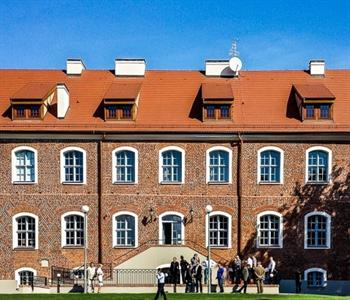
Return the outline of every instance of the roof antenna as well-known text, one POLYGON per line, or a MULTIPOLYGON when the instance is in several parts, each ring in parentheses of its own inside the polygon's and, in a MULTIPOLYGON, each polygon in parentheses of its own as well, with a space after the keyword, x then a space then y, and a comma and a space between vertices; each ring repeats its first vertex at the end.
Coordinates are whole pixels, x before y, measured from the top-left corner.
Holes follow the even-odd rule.
POLYGON ((229 54, 231 57, 229 61, 229 65, 230 69, 234 72, 234 76, 237 78, 242 67, 242 62, 239 58, 239 53, 237 50, 237 39, 234 39, 232 43, 232 45, 229 54))

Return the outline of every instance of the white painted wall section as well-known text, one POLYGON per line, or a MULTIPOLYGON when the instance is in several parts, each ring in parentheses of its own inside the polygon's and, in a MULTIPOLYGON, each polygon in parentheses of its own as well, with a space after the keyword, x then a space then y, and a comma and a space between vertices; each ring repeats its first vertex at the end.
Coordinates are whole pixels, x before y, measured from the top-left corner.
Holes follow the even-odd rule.
POLYGON ((57 117, 62 119, 63 118, 65 117, 70 105, 69 92, 65 84, 57 84, 57 117))

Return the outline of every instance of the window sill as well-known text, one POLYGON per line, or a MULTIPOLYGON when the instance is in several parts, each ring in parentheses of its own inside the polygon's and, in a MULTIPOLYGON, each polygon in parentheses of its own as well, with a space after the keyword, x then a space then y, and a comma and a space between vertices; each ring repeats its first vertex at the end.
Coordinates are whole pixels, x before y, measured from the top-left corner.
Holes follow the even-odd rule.
POLYGON ((284 247, 282 246, 270 246, 258 245, 257 248, 260 249, 281 249, 284 247))
POLYGON ((332 183, 330 181, 322 182, 316 182, 308 181, 304 183, 307 185, 328 185, 332 183))
POLYGON ((232 183, 230 182, 218 182, 210 181, 206 183, 209 185, 228 185, 232 183))
POLYGON ((215 246, 211 245, 210 248, 215 249, 220 249, 227 250, 232 248, 228 246, 215 246))
POLYGON ((259 185, 283 185, 283 183, 281 182, 258 182, 259 185))
POLYGON ((82 246, 63 246, 62 249, 68 249, 66 250, 75 249, 84 249, 84 248, 83 244, 82 246))
POLYGON ((36 182, 22 182, 18 181, 20 182, 15 181, 17 182, 12 182, 12 184, 17 185, 33 185, 38 183, 36 182))
POLYGON ((138 247, 136 246, 130 246, 124 245, 126 246, 118 245, 117 246, 113 246, 113 249, 134 249, 138 247))
POLYGON ((304 247, 305 250, 327 250, 332 248, 328 246, 324 246, 322 247, 304 247))
POLYGON ((158 184, 165 185, 181 185, 185 183, 181 182, 167 182, 163 181, 158 184))
POLYGON ((38 250, 37 248, 27 247, 16 247, 12 249, 15 251, 34 251, 38 250))
POLYGON ((137 183, 135 182, 113 182, 113 185, 137 185, 137 183))
POLYGON ((87 183, 83 182, 61 182, 62 185, 84 185, 87 183))

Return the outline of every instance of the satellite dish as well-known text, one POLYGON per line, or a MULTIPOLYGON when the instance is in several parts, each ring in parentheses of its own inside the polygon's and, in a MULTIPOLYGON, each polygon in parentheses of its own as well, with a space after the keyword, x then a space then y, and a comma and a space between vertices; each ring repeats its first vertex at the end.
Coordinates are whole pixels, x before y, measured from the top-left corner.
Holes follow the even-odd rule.
POLYGON ((231 70, 237 73, 237 72, 241 70, 242 66, 242 61, 237 57, 232 57, 229 61, 229 66, 231 70))

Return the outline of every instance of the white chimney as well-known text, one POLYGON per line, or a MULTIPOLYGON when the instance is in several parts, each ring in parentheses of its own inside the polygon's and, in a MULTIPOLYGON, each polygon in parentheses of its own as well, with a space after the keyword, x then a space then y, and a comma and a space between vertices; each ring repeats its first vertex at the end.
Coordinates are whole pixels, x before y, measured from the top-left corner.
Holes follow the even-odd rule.
POLYGON ((309 69, 310 75, 315 76, 324 76, 325 74, 325 60, 310 60, 309 65, 309 69))
POLYGON ((229 60, 206 60, 205 63, 205 75, 208 76, 216 76, 231 77, 235 75, 235 74, 231 69, 229 65, 229 60))
POLYGON ((58 83, 57 86, 57 117, 61 119, 65 117, 67 112, 69 108, 70 101, 69 100, 69 92, 65 84, 63 83, 58 83))
POLYGON ((115 75, 118 76, 144 76, 145 74, 146 64, 145 59, 115 59, 115 75))
POLYGON ((80 59, 67 59, 66 66, 66 71, 67 75, 81 75, 82 71, 86 69, 84 64, 82 60, 80 59))

